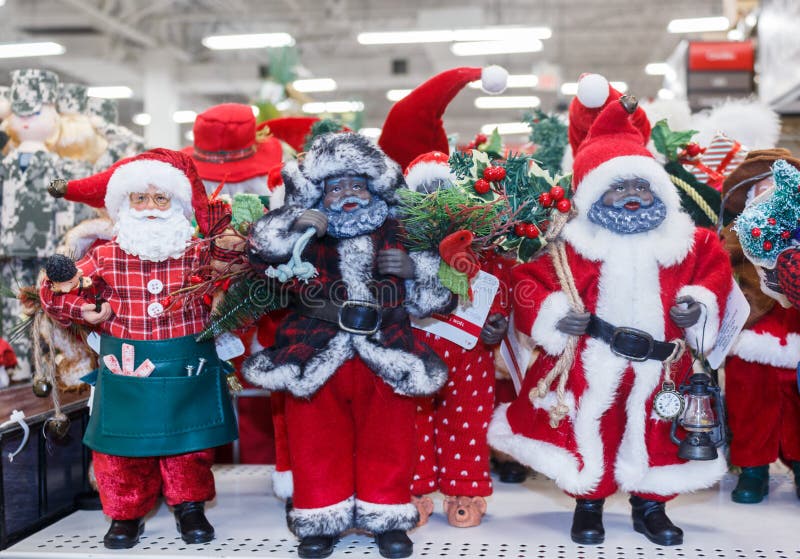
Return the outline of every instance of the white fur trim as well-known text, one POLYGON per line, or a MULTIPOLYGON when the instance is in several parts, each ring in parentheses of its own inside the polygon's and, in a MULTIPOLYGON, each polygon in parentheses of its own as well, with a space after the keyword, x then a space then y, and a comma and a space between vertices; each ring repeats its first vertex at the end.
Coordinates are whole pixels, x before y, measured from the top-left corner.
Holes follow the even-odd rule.
POLYGON ((418 192, 423 191, 420 187, 436 179, 448 180, 452 182, 456 182, 456 177, 450 170, 449 166, 440 163, 430 162, 421 162, 416 164, 408 170, 405 178, 407 186, 410 190, 418 192))
POLYGON ((273 211, 283 206, 285 199, 285 185, 281 184, 275 187, 269 194, 269 210, 273 211))
POLYGON ((418 509, 412 503, 400 504, 378 504, 356 499, 355 518, 355 527, 365 530, 374 534, 378 534, 393 530, 407 531, 416 527, 419 517, 418 509))
POLYGON ((66 233, 63 238, 60 246, 58 252, 69 256, 76 260, 82 257, 86 252, 91 244, 98 239, 109 240, 113 237, 114 224, 111 220, 103 218, 98 218, 94 219, 88 219, 81 222, 66 233))
POLYGON ((352 238, 341 239, 337 244, 337 252, 339 256, 339 267, 347 292, 348 300, 359 301, 375 302, 375 297, 369 286, 373 282, 372 267, 372 260, 375 253, 375 248, 370 235, 360 235, 352 238))
POLYGON ((710 350, 715 344, 722 317, 716 296, 707 288, 697 285, 688 285, 679 290, 678 297, 689 296, 701 304, 701 316, 695 325, 685 329, 685 338, 690 346, 704 354, 710 350))
POLYGON ((117 168, 109 179, 105 199, 105 205, 112 219, 116 221, 119 212, 131 192, 145 192, 150 184, 154 186, 159 190, 180 201, 186 217, 192 217, 192 190, 191 183, 185 174, 180 170, 165 162, 153 159, 139 159, 123 165, 117 168))
MULTIPOLYGON (((558 404, 558 396, 556 392, 551 390, 547 392, 543 398, 532 398, 532 404, 535 409, 543 409, 549 411, 554 406, 558 404)), ((576 406, 575 398, 572 391, 566 390, 564 396, 564 405, 566 405, 568 409, 567 417, 574 422, 575 418, 576 406)))
POLYGON ((543 302, 533 324, 531 332, 527 334, 550 355, 560 355, 566 347, 569 336, 556 328, 556 323, 567 315, 570 309, 567 295, 561 290, 548 295, 543 302))
POLYGON ((491 66, 484 67, 481 72, 481 88, 484 92, 495 95, 501 93, 506 89, 508 80, 508 71, 503 67, 496 65, 489 65, 491 66))
POLYGON ((353 336, 352 343, 359 355, 369 367, 373 370, 393 388, 396 393, 408 396, 423 396, 435 394, 444 384, 447 378, 447 369, 440 360, 427 362, 410 351, 385 347, 364 336, 353 336))
POLYGON ((683 260, 693 246, 695 226, 690 217, 681 208, 680 199, 666 172, 653 158, 642 156, 623 156, 606 161, 588 173, 579 184, 572 201, 579 214, 564 227, 563 236, 579 254, 590 260, 605 260, 615 254, 651 254, 663 266, 671 266, 683 260), (616 233, 589 221, 587 213, 591 206, 609 187, 616 179, 640 177, 648 180, 654 193, 663 201, 667 208, 667 218, 656 228, 647 232, 623 235, 616 233))
POLYGON ((599 74, 587 74, 579 79, 577 90, 577 98, 586 108, 599 108, 605 103, 609 95, 609 83, 605 77, 599 74))
POLYGON ((737 356, 746 361, 788 369, 796 369, 800 360, 800 335, 793 333, 787 333, 785 343, 779 338, 769 333, 758 333, 753 330, 742 330, 730 354, 737 356))
POLYGON ((410 252, 409 255, 415 266, 415 277, 405 281, 406 294, 405 305, 410 315, 417 317, 426 317, 447 307, 452 294, 447 288, 442 285, 438 278, 438 272, 441 261, 439 255, 431 251, 423 251, 419 252, 410 252))
POLYGON ((280 499, 286 500, 292 497, 293 493, 293 475, 291 470, 285 471, 281 471, 273 470, 271 476, 273 493, 280 499))
POLYGON ((302 538, 308 536, 337 536, 353 526, 355 502, 355 497, 351 496, 345 500, 330 506, 310 509, 292 508, 287 515, 288 527, 297 537, 302 538))
POLYGON ((306 210, 302 207, 292 206, 284 206, 258 219, 252 228, 249 240, 252 250, 268 263, 282 263, 287 261, 291 255, 294 246, 298 239, 302 236, 302 232, 293 231, 291 228, 294 223, 306 210))

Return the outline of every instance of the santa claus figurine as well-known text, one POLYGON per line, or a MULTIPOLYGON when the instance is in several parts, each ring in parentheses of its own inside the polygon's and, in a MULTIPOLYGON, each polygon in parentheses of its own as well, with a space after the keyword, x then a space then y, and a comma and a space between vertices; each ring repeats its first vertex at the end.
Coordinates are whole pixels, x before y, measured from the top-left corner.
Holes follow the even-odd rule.
MULTIPOLYGON (((737 234, 729 224, 721 233, 738 281, 750 305, 750 315, 725 364, 725 381, 728 424, 732 435, 730 446, 731 463, 742 468, 737 484, 731 494, 732 501, 739 503, 759 503, 769 492, 769 465, 779 458, 792 467, 796 484, 800 481, 800 436, 797 428, 800 423, 800 395, 797 390, 797 366, 800 361, 800 311, 793 307, 784 308, 762 290, 757 269, 745 256, 737 234)), ((785 148, 749 151, 746 158, 725 180, 722 187, 726 210, 737 217, 756 198, 774 186, 772 166, 780 158, 800 170, 800 162, 785 148)))
POLYGON ((352 133, 327 133, 316 138, 301 163, 286 162, 283 172, 287 204, 261 218, 253 227, 249 240, 253 257, 270 264, 307 271, 310 263, 319 275, 306 283, 296 278, 287 284, 295 296, 291 311, 278 329, 274 347, 248 358, 242 370, 248 381, 271 390, 286 391, 285 414, 294 487, 293 506, 288 513, 288 526, 300 539, 298 554, 302 557, 328 557, 341 533, 354 527, 374 534, 382 557, 409 557, 414 547, 406 532, 417 524, 419 514, 411 501, 409 487, 417 459, 415 439, 415 397, 434 393, 445 383, 446 367, 428 347, 414 340, 408 314, 422 316, 443 310, 450 302, 450 292, 438 281, 439 256, 429 252, 406 253, 401 244, 399 226, 390 211, 399 202, 397 190, 405 187, 401 169, 365 137, 352 133), (314 231, 317 238, 304 248, 302 244, 314 231))
POLYGON ((722 245, 712 231, 695 228, 689 216, 681 210, 678 196, 667 174, 645 147, 646 138, 634 124, 635 99, 615 95, 605 81, 603 91, 595 92, 607 100, 579 145, 574 161, 573 202, 576 212, 553 245, 562 247, 516 268, 513 274, 515 324, 541 347, 542 353, 526 376, 518 400, 497 410, 488 434, 491 445, 552 478, 560 488, 577 500, 570 535, 577 544, 598 544, 604 541, 602 514, 604 499, 620 489, 629 493, 634 529, 658 545, 677 545, 683 541, 683 532, 666 516, 665 505, 675 494, 710 487, 727 471, 725 459, 688 462, 679 458, 669 435, 672 422, 655 413, 654 398, 668 390, 670 379, 677 387, 691 371, 692 356, 688 349, 681 355, 682 340, 701 354, 714 345, 732 281, 730 264, 722 245))
POLYGON ((194 242, 193 216, 201 233, 207 235, 211 228, 208 198, 189 156, 162 148, 120 161, 102 174, 70 182, 67 188, 98 205, 100 196, 116 226, 113 240, 93 248, 76 263, 81 281, 71 282, 52 270, 57 287, 49 279, 42 284, 41 297, 44 310, 61 322, 82 324, 97 329, 101 335, 99 351, 102 365, 97 376, 91 415, 83 442, 93 450, 94 469, 104 512, 113 519, 103 541, 107 548, 118 549, 134 547, 144 529, 144 516, 153 508, 161 492, 174 511, 179 533, 186 543, 204 543, 214 538, 214 530, 204 515, 204 503, 215 496, 212 448, 236 439, 236 427, 222 365, 211 342, 197 343, 194 338, 208 322, 209 309, 202 299, 189 298, 181 305, 170 305, 169 295, 194 283, 198 275, 209 269, 209 242, 194 242))

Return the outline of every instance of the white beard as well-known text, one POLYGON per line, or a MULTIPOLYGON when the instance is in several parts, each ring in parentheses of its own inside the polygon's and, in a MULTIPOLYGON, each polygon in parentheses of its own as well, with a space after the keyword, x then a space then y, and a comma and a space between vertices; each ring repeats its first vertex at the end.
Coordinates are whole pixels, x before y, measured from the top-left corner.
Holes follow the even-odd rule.
POLYGON ((178 259, 185 253, 188 243, 194 232, 194 228, 188 219, 184 216, 180 207, 173 200, 173 206, 167 210, 151 210, 137 211, 124 206, 120 211, 119 218, 115 226, 116 240, 122 251, 146 261, 161 262, 169 258, 178 259), (151 215, 157 219, 148 219, 151 215))

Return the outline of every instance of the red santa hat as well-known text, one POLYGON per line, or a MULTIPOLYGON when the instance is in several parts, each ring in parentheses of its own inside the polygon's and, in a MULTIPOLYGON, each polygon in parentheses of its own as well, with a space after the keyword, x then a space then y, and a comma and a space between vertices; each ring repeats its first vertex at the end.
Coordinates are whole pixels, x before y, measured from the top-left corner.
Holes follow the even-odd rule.
POLYGON ((422 186, 434 180, 443 180, 453 182, 455 178, 450 169, 449 162, 449 156, 439 151, 431 151, 419 156, 410 163, 404 173, 407 186, 413 191, 420 191, 422 186))
MULTIPOLYGON (((590 128, 602 110, 613 102, 618 100, 622 97, 622 93, 615 89, 602 75, 589 73, 585 73, 579 78, 577 92, 569 107, 569 119, 568 138, 574 155, 585 138, 590 128)), ((631 118, 634 125, 645 139, 645 143, 650 137, 650 123, 643 109, 638 107, 631 118)))
POLYGON ((307 138, 314 124, 320 120, 318 117, 282 117, 269 120, 264 122, 273 136, 289 145, 297 152, 302 152, 307 138))
POLYGON ((201 178, 210 181, 235 183, 261 176, 266 176, 270 169, 281 162, 282 156, 281 145, 276 138, 268 136, 262 138, 260 132, 266 125, 257 125, 251 106, 237 103, 228 103, 215 106, 198 115, 193 127, 193 145, 182 150, 194 160, 195 166, 201 178))
POLYGON ((431 78, 416 88, 408 95, 394 104, 385 121, 378 144, 389 157, 405 168, 419 155, 433 151, 449 153, 449 146, 443 125, 442 117, 448 105, 459 92, 472 81, 480 80, 484 91, 491 94, 499 94, 505 90, 508 74, 506 70, 498 66, 489 66, 485 68, 471 67, 463 67, 447 70, 431 78))
POLYGON ((187 218, 195 217, 201 233, 206 234, 211 227, 208 199, 202 182, 191 157, 185 153, 158 148, 117 162, 105 171, 85 178, 69 181, 65 195, 66 200, 85 203, 98 208, 106 207, 112 220, 116 221, 130 193, 145 191, 151 184, 161 191, 171 196, 173 201, 180 203, 187 218))

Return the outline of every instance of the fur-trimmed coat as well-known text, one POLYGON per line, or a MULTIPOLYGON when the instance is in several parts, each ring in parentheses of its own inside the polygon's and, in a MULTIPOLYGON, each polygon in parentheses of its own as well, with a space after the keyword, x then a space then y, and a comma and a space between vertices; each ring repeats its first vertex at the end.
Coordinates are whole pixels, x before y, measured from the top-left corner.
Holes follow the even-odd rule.
MULTIPOLYGON (((446 367, 429 347, 415 340, 408 318, 385 326, 372 336, 357 335, 342 331, 336 325, 290 311, 277 333, 275 346, 250 357, 243 365, 243 373, 250 382, 271 390, 287 390, 297 397, 310 397, 349 359, 358 356, 399 394, 413 396, 434 394, 446 380, 446 367)), ((390 217, 384 224, 372 233, 346 239, 337 239, 327 236, 312 241, 304 250, 303 259, 316 267, 320 275, 305 284, 294 281, 287 287, 298 296, 313 299, 328 298, 337 301, 356 300, 377 302, 384 307, 402 305, 414 316, 426 316, 447 307, 451 294, 438 280, 439 256, 433 253, 419 252, 409 254, 415 264, 416 276, 409 280, 379 274, 376 268, 376 255, 381 249, 402 248, 398 237, 399 223, 390 217)), ((251 236, 251 244, 263 260, 274 263, 288 261, 293 246, 300 234, 291 230, 292 223, 306 210, 293 206, 285 206, 259 219, 251 236)))

